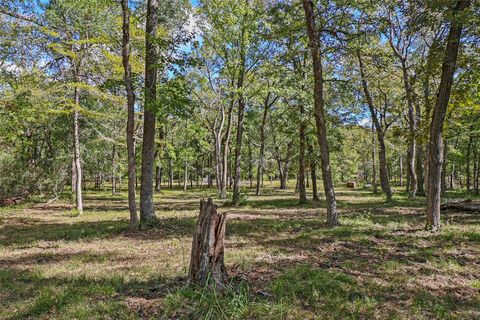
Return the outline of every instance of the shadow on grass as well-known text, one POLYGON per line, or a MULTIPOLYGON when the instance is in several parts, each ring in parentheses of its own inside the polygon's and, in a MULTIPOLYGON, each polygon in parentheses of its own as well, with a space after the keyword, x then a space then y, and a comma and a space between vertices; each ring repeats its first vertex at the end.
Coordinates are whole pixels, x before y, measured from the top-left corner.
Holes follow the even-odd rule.
POLYGON ((127 304, 123 301, 126 295, 137 296, 146 296, 145 292, 153 293, 158 285, 167 282, 161 277, 144 281, 127 281, 121 277, 102 278, 98 279, 82 276, 65 278, 57 277, 42 277, 35 273, 24 270, 12 269, 2 269, 0 273, 0 287, 2 291, 0 307, 5 313, 0 312, 0 318, 8 320, 42 318, 49 318, 52 314, 65 316, 70 318, 95 319, 136 319, 138 314, 128 308, 127 304))
POLYGON ((69 241, 84 239, 101 238, 105 238, 120 234, 128 227, 128 221, 108 221, 86 222, 58 223, 47 223, 32 219, 26 225, 23 221, 22 224, 11 224, 5 225, 1 228, 0 241, 0 246, 10 246, 12 245, 27 246, 37 241, 58 241, 62 240, 69 241))

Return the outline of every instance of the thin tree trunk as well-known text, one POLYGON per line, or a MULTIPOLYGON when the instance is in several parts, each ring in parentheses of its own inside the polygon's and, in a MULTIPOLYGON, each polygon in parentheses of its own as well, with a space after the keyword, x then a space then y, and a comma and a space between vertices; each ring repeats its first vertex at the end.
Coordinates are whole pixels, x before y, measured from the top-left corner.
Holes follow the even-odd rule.
POLYGON ((479 162, 479 158, 476 146, 474 149, 474 189, 475 195, 479 195, 479 182, 480 178, 479 177, 480 173, 480 169, 479 167, 480 163, 479 162))
POLYGON ((148 223, 156 219, 153 203, 153 180, 155 145, 155 124, 156 116, 153 110, 156 102, 157 68, 157 49, 155 41, 158 21, 158 12, 159 4, 158 0, 147 0, 147 6, 145 44, 146 49, 145 64, 145 96, 144 119, 142 157, 141 174, 140 207, 140 217, 141 223, 148 223))
POLYGON ((155 181, 155 191, 157 192, 161 191, 162 175, 162 167, 158 165, 156 166, 155 181))
POLYGON ((373 189, 373 193, 376 194, 378 193, 377 182, 376 163, 376 146, 375 131, 375 127, 373 121, 372 122, 372 129, 371 127, 372 133, 372 179, 373 189))
POLYGON ((399 159, 399 184, 401 188, 403 185, 403 158, 400 154, 399 159))
POLYGON ((470 6, 470 0, 458 0, 452 13, 452 20, 446 46, 442 67, 441 79, 438 91, 437 98, 430 127, 429 150, 429 162, 427 206, 427 219, 426 228, 434 231, 440 229, 440 218, 441 190, 440 181, 443 162, 443 145, 442 136, 443 126, 446 114, 447 106, 449 102, 454 73, 455 71, 463 24, 458 18, 461 13, 470 6))
POLYGON ((249 156, 248 163, 248 168, 249 186, 251 188, 253 188, 253 163, 252 154, 251 141, 249 141, 248 146, 248 158, 249 156))
POLYGON ((472 136, 470 133, 467 146, 466 159, 466 182, 467 194, 470 194, 471 192, 471 154, 472 144, 473 138, 472 140, 472 136))
POLYGON ((117 145, 113 144, 112 153, 112 163, 111 182, 111 186, 112 195, 115 195, 116 193, 116 146, 117 145))
POLYGON ((185 160, 184 169, 184 173, 183 190, 185 191, 187 190, 188 176, 188 162, 189 161, 185 160))
POLYGON ((306 190, 305 179, 305 141, 306 137, 305 133, 306 129, 306 125, 303 119, 304 113, 304 109, 303 104, 300 108, 300 114, 299 137, 299 143, 298 166, 299 164, 298 173, 298 181, 299 203, 303 204, 307 202, 306 190))
POLYGON ((157 152, 155 154, 155 158, 158 158, 159 162, 155 169, 155 190, 156 192, 160 192, 161 188, 162 176, 163 168, 162 168, 160 160, 162 160, 163 153, 163 149, 165 137, 165 130, 162 125, 159 130, 159 144, 157 152))
POLYGON ((312 184, 312 198, 314 201, 318 201, 319 199, 317 187, 316 165, 315 157, 313 149, 313 147, 309 142, 308 145, 308 150, 310 161, 310 169, 312 184))
POLYGON ((317 137, 319 145, 322 169, 322 174, 326 198, 327 208, 327 224, 330 226, 335 226, 339 224, 338 215, 330 163, 330 158, 326 128, 326 122, 324 114, 323 85, 323 80, 322 59, 318 33, 315 25, 314 6, 312 0, 303 0, 303 5, 305 13, 307 31, 310 45, 313 64, 314 82, 315 82, 314 91, 314 101, 315 109, 314 113, 317 131, 317 137))
POLYGON ((447 145, 447 141, 445 138, 444 142, 443 159, 445 159, 443 163, 441 177, 441 194, 442 196, 445 194, 446 190, 446 166, 447 162, 445 161, 447 158, 447 152, 448 150, 447 145))
MULTIPOLYGON (((75 109, 73 113, 73 147, 74 151, 75 175, 76 179, 75 184, 75 193, 76 207, 78 214, 82 214, 83 212, 82 184, 82 173, 81 162, 80 145, 79 112, 79 91, 76 85, 74 91, 75 109)), ((77 70, 74 70, 74 81, 77 82, 78 80, 77 70)), ((76 69, 76 65, 74 68, 76 69)))
POLYGON ((266 122, 268 111, 270 105, 269 103, 270 93, 268 93, 266 98, 264 102, 264 107, 261 126, 260 129, 260 142, 259 157, 259 161, 257 169, 257 171, 256 195, 260 194, 261 183, 262 181, 261 180, 263 176, 264 164, 264 160, 265 138, 265 130, 266 122))
POLYGON ((226 131, 223 143, 223 155, 222 159, 223 161, 222 170, 223 168, 222 174, 222 178, 217 181, 221 182, 220 189, 220 198, 222 199, 226 197, 227 193, 227 188, 229 181, 229 161, 228 157, 230 150, 230 143, 233 121, 233 117, 234 97, 232 96, 230 101, 229 110, 228 108, 227 118, 228 118, 226 131))
POLYGON ((75 160, 73 156, 72 159, 71 176, 71 185, 72 195, 75 196, 76 192, 76 169, 75 160))
POLYGON ((173 159, 169 158, 169 188, 172 189, 173 187, 173 182, 174 176, 172 160, 173 159))
POLYGON ((415 130, 417 125, 414 110, 412 91, 410 84, 406 63, 405 59, 401 59, 402 70, 405 89, 406 94, 407 98, 408 111, 409 127, 409 146, 407 156, 407 165, 410 177, 410 190, 409 197, 413 198, 416 197, 417 191, 417 176, 415 168, 416 153, 417 151, 415 135, 415 130))
MULTIPOLYGON (((241 95, 238 101, 237 128, 236 142, 235 155, 235 176, 233 182, 233 191, 232 202, 235 206, 240 204, 240 190, 241 168, 241 155, 243 132, 243 127, 245 104, 244 97, 241 95)), ((238 85, 238 88, 242 88, 243 84, 243 75, 242 78, 239 82, 242 83, 238 85)))

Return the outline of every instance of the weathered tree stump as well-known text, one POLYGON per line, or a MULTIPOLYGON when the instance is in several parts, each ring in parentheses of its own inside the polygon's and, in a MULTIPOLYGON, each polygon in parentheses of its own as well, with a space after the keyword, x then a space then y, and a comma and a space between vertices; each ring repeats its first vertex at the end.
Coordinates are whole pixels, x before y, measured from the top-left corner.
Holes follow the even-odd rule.
POLYGON ((193 238, 189 274, 189 280, 194 283, 200 286, 208 285, 207 280, 213 280, 217 289, 222 290, 228 278, 224 262, 224 245, 226 221, 226 213, 220 214, 217 213, 217 207, 210 198, 206 201, 200 200, 200 212, 193 238))

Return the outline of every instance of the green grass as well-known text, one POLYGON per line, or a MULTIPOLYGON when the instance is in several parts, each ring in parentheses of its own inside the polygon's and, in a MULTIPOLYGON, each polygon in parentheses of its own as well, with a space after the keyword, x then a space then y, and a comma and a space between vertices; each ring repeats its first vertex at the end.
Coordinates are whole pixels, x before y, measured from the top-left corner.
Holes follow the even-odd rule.
MULTIPOLYGON (((12 207, 0 208, 0 319, 427 319, 480 319, 480 263, 480 219, 479 215, 458 213, 445 215, 443 231, 436 233, 424 231, 423 199, 408 200, 405 193, 397 192, 392 202, 385 203, 384 197, 362 190, 338 190, 337 194, 342 226, 332 229, 325 226, 325 203, 321 201, 298 205, 297 195, 291 190, 282 191, 267 187, 260 196, 255 196, 253 190, 246 189, 241 207, 231 207, 226 200, 216 199, 214 189, 195 188, 185 192, 179 189, 165 190, 155 195, 155 204, 159 222, 155 227, 134 234, 126 232, 128 224, 127 196, 125 192, 113 196, 107 191, 88 190, 85 195, 85 213, 80 216, 72 215, 72 208, 66 193, 56 202, 46 205, 40 198, 12 207), (228 214, 225 260, 232 281, 223 294, 189 285, 185 280, 199 200, 211 196, 222 211, 228 214)), ((456 193, 449 196, 461 198, 466 196, 456 193)))

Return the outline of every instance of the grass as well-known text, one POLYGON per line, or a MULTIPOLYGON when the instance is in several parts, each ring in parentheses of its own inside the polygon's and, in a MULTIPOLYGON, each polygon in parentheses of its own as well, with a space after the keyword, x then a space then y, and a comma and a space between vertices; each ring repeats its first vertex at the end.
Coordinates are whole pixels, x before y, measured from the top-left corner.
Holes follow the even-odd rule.
MULTIPOLYGON (((126 192, 113 196, 106 192, 90 190, 85 194, 85 213, 80 216, 73 215, 72 206, 65 198, 47 205, 41 199, 11 207, 0 208, 0 319, 327 319, 480 319, 480 216, 475 214, 451 213, 444 215, 444 228, 436 234, 424 231, 423 199, 408 200, 405 193, 397 192, 392 202, 386 204, 383 197, 363 190, 338 190, 337 194, 342 226, 333 229, 325 227, 325 207, 322 201, 298 205, 297 195, 292 190, 282 191, 267 187, 261 196, 255 196, 253 190, 246 189, 242 207, 232 207, 225 201, 215 200, 228 215, 225 261, 232 281, 223 294, 194 287, 185 281, 189 260, 191 240, 197 215, 199 199, 215 195, 215 191, 196 188, 186 191, 176 189, 163 191, 155 195, 155 204, 160 223, 154 228, 131 234, 127 232, 128 220, 126 192)), ((465 194, 451 193, 449 198, 465 198, 465 194)))

